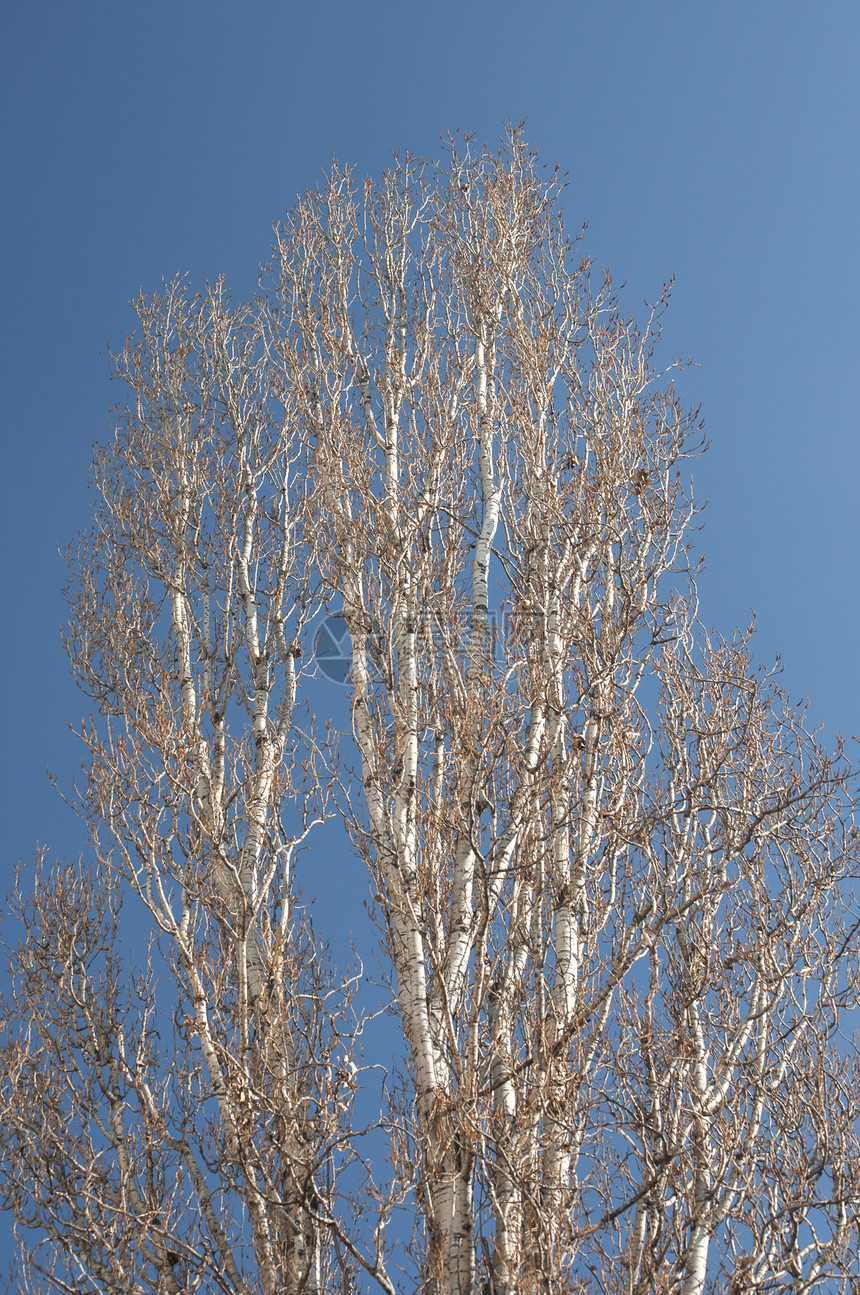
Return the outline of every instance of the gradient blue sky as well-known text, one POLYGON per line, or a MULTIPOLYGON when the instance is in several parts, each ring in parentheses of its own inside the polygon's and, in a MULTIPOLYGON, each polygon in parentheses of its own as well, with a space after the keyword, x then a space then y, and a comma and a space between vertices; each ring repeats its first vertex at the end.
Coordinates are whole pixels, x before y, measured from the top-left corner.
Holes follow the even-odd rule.
POLYGON ((80 760, 67 728, 83 711, 58 644, 63 566, 56 549, 86 523, 90 444, 110 434, 107 351, 132 325, 127 299, 182 269, 196 285, 223 272, 237 293, 251 292, 275 220, 336 156, 378 174, 395 148, 434 155, 442 134, 461 126, 494 141, 506 120, 527 118, 527 138, 570 175, 565 207, 571 227, 588 219, 587 249, 628 284, 625 301, 635 311, 674 273, 677 283, 666 325, 666 354, 694 355, 689 399, 702 402, 713 447, 696 474, 697 491, 711 501, 702 542, 709 564, 701 585, 704 620, 726 630, 758 610, 762 659, 782 652, 790 695, 811 697, 811 715, 833 732, 860 733, 860 690, 857 683, 858 433, 860 259, 857 254, 860 7, 856 0, 725 0, 710 4, 668 0, 553 0, 435 3, 155 0, 134 4, 113 0, 2 2, 2 309, 0 315, 3 451, 3 879, 38 838, 72 856, 83 847, 82 832, 44 778, 47 763, 67 784, 80 760))

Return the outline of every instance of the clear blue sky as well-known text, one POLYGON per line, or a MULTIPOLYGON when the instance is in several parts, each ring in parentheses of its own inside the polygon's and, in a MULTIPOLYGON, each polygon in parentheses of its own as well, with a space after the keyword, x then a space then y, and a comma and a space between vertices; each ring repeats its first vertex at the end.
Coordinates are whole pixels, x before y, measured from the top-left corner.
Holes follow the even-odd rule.
POLYGON ((223 271, 238 294, 250 291, 269 246, 270 224, 336 155, 364 172, 380 172, 394 147, 435 155, 440 134, 461 126, 493 141, 507 119, 526 119, 529 141, 571 175, 566 204, 570 226, 589 220, 587 248, 628 284, 626 301, 635 310, 673 274, 678 280, 666 328, 666 353, 695 356, 690 400, 702 401, 714 447, 697 472, 698 493, 712 500, 701 542, 709 561, 701 592, 704 620, 726 629, 758 609, 760 656, 782 651, 790 695, 812 697, 812 715, 830 730, 860 733, 860 690, 857 683, 860 286, 858 165, 860 10, 857 0, 726 0, 709 4, 670 0, 462 0, 299 3, 295 0, 150 0, 136 4, 102 0, 4 0, 2 7, 2 329, 4 796, 2 877, 38 837, 71 856, 83 847, 82 831, 46 783, 46 763, 67 783, 80 759, 66 729, 83 711, 57 644, 63 567, 56 551, 87 519, 86 473, 92 442, 110 434, 107 350, 132 326, 127 299, 183 269, 199 284, 223 271))

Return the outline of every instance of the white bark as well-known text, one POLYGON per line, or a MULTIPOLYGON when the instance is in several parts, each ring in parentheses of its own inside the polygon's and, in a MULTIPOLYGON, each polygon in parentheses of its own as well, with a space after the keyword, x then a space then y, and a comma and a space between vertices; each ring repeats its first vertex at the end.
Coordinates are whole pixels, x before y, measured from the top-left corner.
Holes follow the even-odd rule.
POLYGON ((96 524, 72 559, 70 657, 100 713, 82 727, 88 762, 80 809, 92 827, 98 885, 59 869, 27 905, 0 1090, 0 1136, 18 1218, 41 1228, 98 1287, 332 1292, 365 1281, 393 1295, 391 1211, 415 1203, 414 1280, 434 1295, 548 1295, 595 1286, 634 1295, 857 1284, 859 1172, 854 1065, 829 1042, 857 997, 856 928, 845 883, 858 867, 849 772, 841 752, 828 754, 751 655, 749 633, 721 642, 703 633, 687 544, 698 511, 685 466, 701 449, 701 424, 653 365, 663 301, 640 329, 567 240, 554 189, 515 129, 498 156, 457 143, 447 165, 400 164, 359 192, 345 170, 301 200, 277 232, 275 294, 235 308, 219 284, 194 300, 177 284, 139 307, 141 337, 116 359, 132 396, 113 445, 96 460, 96 524), (391 1183, 373 1182, 355 1125, 350 986, 331 982, 293 896, 294 861, 336 798, 369 876, 403 1037, 406 1086, 386 1081, 391 1183), (335 738, 300 711, 320 612, 342 612, 351 636, 352 733, 335 738), (118 876, 151 919, 175 987, 173 1044, 146 974, 123 1005, 110 885, 118 876), (88 993, 94 966, 104 966, 103 993, 88 993))

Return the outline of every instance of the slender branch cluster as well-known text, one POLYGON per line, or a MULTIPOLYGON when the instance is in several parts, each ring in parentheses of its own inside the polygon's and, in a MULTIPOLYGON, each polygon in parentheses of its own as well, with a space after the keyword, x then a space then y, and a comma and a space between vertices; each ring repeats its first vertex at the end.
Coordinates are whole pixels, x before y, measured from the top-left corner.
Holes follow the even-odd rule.
POLYGON ((192 300, 179 282, 137 306, 141 330, 116 361, 131 394, 111 445, 97 456, 95 523, 71 558, 69 656, 99 714, 84 724, 86 783, 77 802, 92 830, 97 886, 79 869, 39 870, 35 896, 20 895, 28 932, 17 953, 3 1070, 5 1189, 21 1226, 40 1228, 45 1241, 25 1248, 25 1281, 50 1289, 284 1291, 420 1290, 437 1295, 849 1290, 858 1281, 860 1193, 856 1051, 841 1030, 858 997, 854 777, 840 748, 828 753, 750 650, 752 630, 717 640, 700 625, 689 539, 698 514, 687 463, 703 450, 701 422, 654 363, 666 293, 639 327, 565 233, 557 190, 514 130, 499 155, 453 140, 444 166, 406 160, 362 190, 339 168, 278 225, 267 294, 235 308, 220 285, 192 300), (405 1056, 368 1156, 353 1105, 360 1020, 351 981, 337 978, 294 901, 294 859, 326 816, 340 814, 367 869, 405 1056), (331 609, 349 628, 352 731, 337 745, 301 708, 316 624, 331 609), (158 934, 148 972, 127 984, 118 973, 119 896, 129 889, 158 934), (173 988, 153 987, 157 963, 173 988))

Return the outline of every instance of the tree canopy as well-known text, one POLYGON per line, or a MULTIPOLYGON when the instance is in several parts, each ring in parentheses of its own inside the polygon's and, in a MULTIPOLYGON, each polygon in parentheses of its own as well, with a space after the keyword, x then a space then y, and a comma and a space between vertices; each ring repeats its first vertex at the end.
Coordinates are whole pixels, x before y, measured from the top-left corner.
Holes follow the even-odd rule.
POLYGON ((559 174, 542 168, 515 128, 497 153, 455 138, 440 163, 399 158, 378 182, 337 167, 279 223, 258 297, 237 305, 221 281, 196 294, 181 278, 136 302, 138 329, 113 361, 125 393, 112 439, 95 452, 93 518, 70 553, 68 658, 93 711, 80 727, 85 772, 73 796, 92 845, 84 862, 22 869, 12 910, 26 925, 12 949, 0 1064, 0 1184, 17 1223, 19 1289, 109 1292, 422 1292, 438 1295, 850 1290, 860 1277, 857 1050, 845 1033, 858 996, 856 775, 840 744, 830 751, 752 652, 753 627, 718 638, 699 619, 693 539, 700 515, 689 468, 705 447, 699 411, 685 407, 658 347, 667 291, 638 323, 564 228, 559 174), (325 819, 341 820, 362 868, 403 1051, 378 1114, 359 1118, 369 1074, 381 1061, 362 1049, 370 1003, 361 970, 335 966, 301 902, 299 858, 313 859, 325 819), (309 708, 322 628, 336 619, 349 633, 347 731, 309 708), (145 919, 154 937, 148 961, 129 959, 121 932, 145 919))

